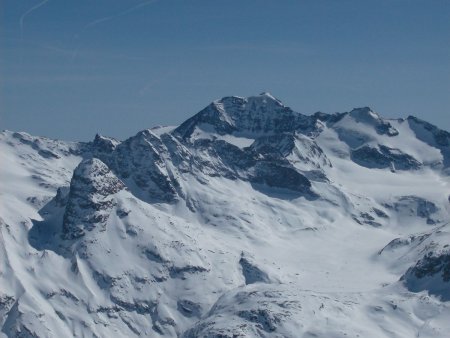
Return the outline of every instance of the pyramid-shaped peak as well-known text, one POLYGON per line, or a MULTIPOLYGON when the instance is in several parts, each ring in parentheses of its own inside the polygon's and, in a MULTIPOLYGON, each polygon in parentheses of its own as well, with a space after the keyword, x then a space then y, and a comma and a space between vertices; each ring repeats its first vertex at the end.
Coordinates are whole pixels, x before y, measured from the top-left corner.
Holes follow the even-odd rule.
POLYGON ((355 108, 348 114, 358 120, 377 120, 381 119, 380 115, 372 110, 370 107, 363 107, 359 108, 355 108))
POLYGON ((257 100, 261 101, 265 104, 270 104, 278 106, 284 107, 284 104, 278 99, 269 92, 263 92, 256 96, 250 97, 247 99, 252 100, 257 100))
POLYGON ((400 133, 398 131, 387 119, 383 119, 378 113, 374 112, 371 108, 367 107, 360 108, 356 108, 352 110, 349 114, 350 117, 354 119, 358 123, 362 123, 374 127, 377 133, 381 135, 386 135, 391 137, 396 136, 400 133))
POLYGON ((244 106, 248 104, 257 104, 260 106, 268 106, 285 107, 283 103, 278 99, 268 92, 263 92, 258 95, 250 96, 246 97, 236 96, 227 96, 213 102, 212 104, 215 106, 219 106, 223 105, 226 107, 244 106))
POLYGON ((111 142, 116 144, 121 142, 119 141, 114 138, 105 136, 98 133, 97 133, 94 138, 94 142, 102 142, 106 141, 111 142))
POLYGON ((230 96, 214 101, 201 111, 175 129, 174 133, 184 138, 190 137, 194 132, 196 128, 200 128, 204 131, 212 131, 221 135, 236 133, 245 133, 249 135, 275 134, 282 132, 291 132, 298 129, 308 129, 313 123, 313 118, 298 113, 283 104, 271 94, 266 91, 258 95, 246 97, 230 96))
POLYGON ((78 176, 86 177, 86 178, 109 172, 109 168, 100 160, 96 158, 90 158, 84 160, 79 164, 75 170, 75 174, 78 176))
POLYGON ((106 152, 110 152, 114 150, 120 142, 120 141, 117 140, 113 138, 103 136, 99 134, 96 134, 95 139, 94 137, 93 145, 97 151, 106 152))
POLYGON ((90 158, 82 161, 77 167, 74 172, 71 183, 71 191, 74 189, 78 191, 81 189, 86 193, 97 193, 104 196, 113 194, 123 189, 124 185, 111 171, 105 163, 96 158, 90 158))
POLYGON ((259 96, 265 97, 270 99, 272 100, 279 101, 278 99, 273 96, 270 92, 265 92, 267 91, 260 93, 259 96))
POLYGON ((70 185, 70 189, 69 193, 63 221, 63 230, 62 237, 65 239, 75 239, 83 236, 87 230, 91 231, 95 228, 105 229, 107 220, 114 205, 114 200, 112 195, 124 189, 125 185, 111 172, 107 165, 97 158, 90 158, 82 161, 75 170, 70 185))

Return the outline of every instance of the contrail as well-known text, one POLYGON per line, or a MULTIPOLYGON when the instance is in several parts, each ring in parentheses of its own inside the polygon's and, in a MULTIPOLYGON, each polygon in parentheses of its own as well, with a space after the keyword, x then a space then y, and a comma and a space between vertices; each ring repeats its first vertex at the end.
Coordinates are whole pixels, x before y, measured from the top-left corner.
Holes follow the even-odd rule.
MULTIPOLYGON (((22 14, 19 20, 20 32, 20 37, 21 45, 23 45, 24 26, 25 18, 34 11, 46 4, 49 0, 44 0, 28 9, 27 11, 22 14)), ((22 64, 23 55, 22 52, 22 47, 19 52, 19 63, 22 64)))
POLYGON ((83 31, 90 27, 92 27, 104 22, 123 16, 132 12, 140 8, 148 5, 156 1, 157 0, 149 0, 136 5, 124 11, 117 14, 101 18, 93 21, 87 24, 83 29, 83 31))
MULTIPOLYGON (((97 19, 85 25, 81 31, 81 32, 75 34, 73 39, 78 39, 79 35, 80 37, 84 31, 101 23, 109 21, 128 14, 140 8, 148 5, 152 3, 158 1, 156 0, 148 0, 131 7, 117 14, 112 15, 97 19)), ((73 51, 71 59, 73 61, 76 57, 77 56, 80 46, 78 43, 78 45, 73 51)))
POLYGON ((44 0, 39 3, 33 6, 29 9, 20 17, 19 22, 21 33, 22 37, 23 35, 23 31, 25 18, 31 13, 45 4, 50 0, 44 0))

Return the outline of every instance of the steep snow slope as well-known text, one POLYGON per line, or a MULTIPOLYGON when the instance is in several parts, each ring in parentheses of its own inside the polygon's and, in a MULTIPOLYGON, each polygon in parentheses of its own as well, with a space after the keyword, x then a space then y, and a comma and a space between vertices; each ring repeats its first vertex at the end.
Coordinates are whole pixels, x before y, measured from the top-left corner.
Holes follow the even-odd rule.
POLYGON ((229 97, 216 101, 178 127, 161 127, 145 130, 122 142, 98 135, 90 143, 70 143, 6 131, 0 134, 0 313, 1 337, 102 337, 125 336, 178 337, 447 337, 450 327, 450 273, 448 225, 450 218, 450 187, 449 172, 450 134, 415 118, 388 120, 367 108, 354 109, 351 113, 302 115, 291 110, 268 93, 249 98, 229 97))

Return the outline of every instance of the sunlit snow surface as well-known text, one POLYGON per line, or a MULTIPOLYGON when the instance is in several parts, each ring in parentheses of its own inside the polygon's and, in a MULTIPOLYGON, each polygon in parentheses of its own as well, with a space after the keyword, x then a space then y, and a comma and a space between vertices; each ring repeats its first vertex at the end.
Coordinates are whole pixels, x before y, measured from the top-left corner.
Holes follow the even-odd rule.
POLYGON ((0 315, 1 337, 121 337, 126 336, 177 337, 448 337, 450 330, 450 216, 449 134, 415 119, 387 120, 366 108, 343 114, 313 119, 291 111, 266 92, 252 98, 226 98, 216 101, 178 128, 160 127, 146 130, 121 143, 101 136, 91 143, 71 143, 5 131, 0 134, 0 315))

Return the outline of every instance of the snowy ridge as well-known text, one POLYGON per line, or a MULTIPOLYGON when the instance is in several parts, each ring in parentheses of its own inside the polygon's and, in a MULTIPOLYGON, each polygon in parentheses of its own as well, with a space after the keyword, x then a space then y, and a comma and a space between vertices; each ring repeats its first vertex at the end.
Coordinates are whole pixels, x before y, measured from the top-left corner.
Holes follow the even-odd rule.
POLYGON ((386 119, 369 108, 357 108, 348 113, 302 115, 293 111, 267 92, 253 97, 228 97, 215 101, 178 127, 160 127, 144 130, 123 141, 97 135, 91 143, 66 142, 5 131, 0 134, 0 323, 2 337, 113 337, 130 336, 167 337, 447 337, 450 327, 450 270, 448 224, 450 217, 450 134, 418 118, 386 119))

